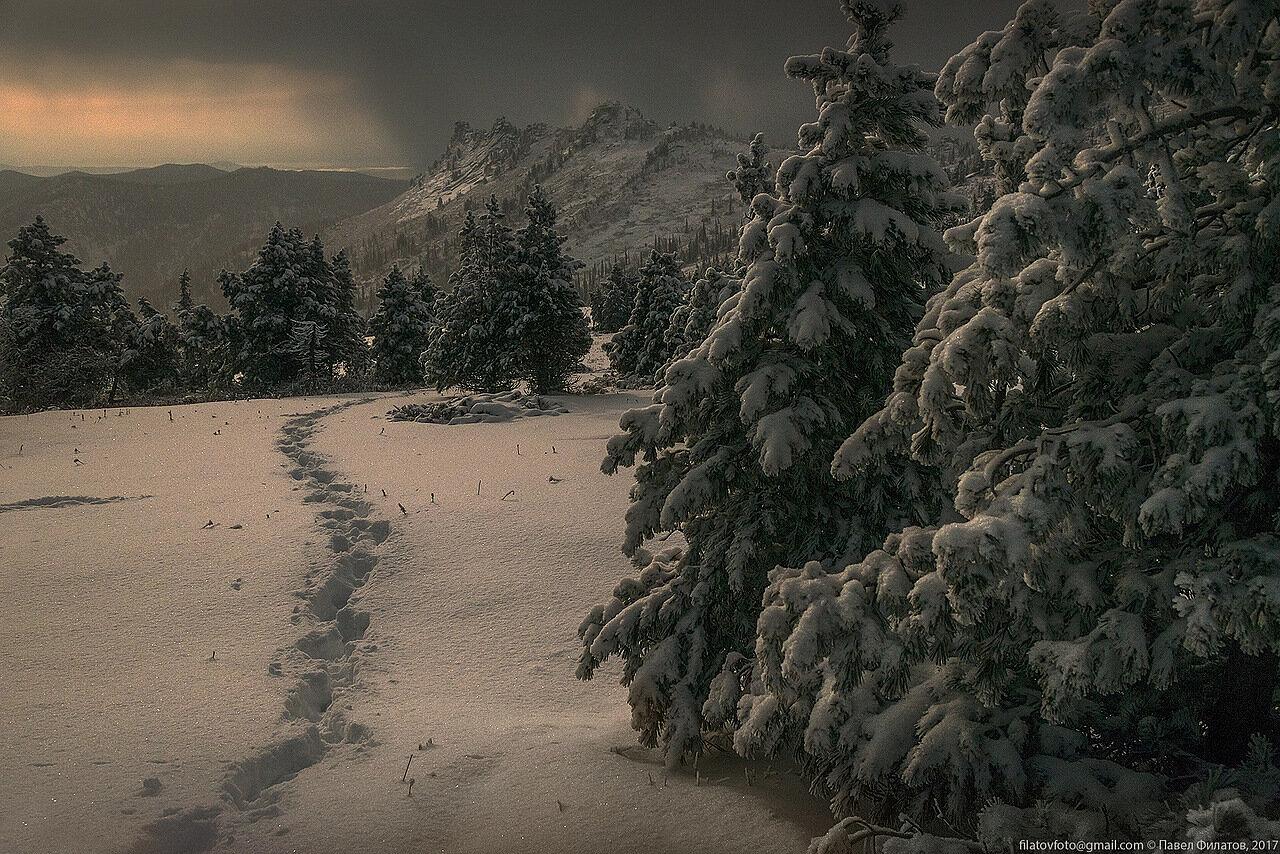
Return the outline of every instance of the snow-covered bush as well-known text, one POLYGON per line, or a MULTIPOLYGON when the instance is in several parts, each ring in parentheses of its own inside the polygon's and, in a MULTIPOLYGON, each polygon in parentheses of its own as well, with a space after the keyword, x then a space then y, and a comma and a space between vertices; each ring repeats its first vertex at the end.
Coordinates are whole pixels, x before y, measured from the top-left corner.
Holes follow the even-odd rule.
POLYGON ((834 458, 833 473, 857 483, 898 465, 915 466, 947 499, 929 521, 891 533, 879 549, 844 567, 807 563, 772 574, 759 623, 751 690, 738 706, 737 748, 752 755, 797 742, 837 814, 913 822, 981 838, 995 851, 1021 839, 1237 839, 1280 834, 1274 784, 1260 785, 1249 764, 1269 767, 1276 733, 1280 606, 1280 40, 1275 3, 1222 0, 1111 0, 1090 4, 1090 14, 1066 19, 1046 0, 1029 0, 1004 31, 986 34, 946 65, 936 89, 953 119, 978 122, 977 140, 996 165, 1002 193, 987 214, 948 232, 948 241, 975 259, 928 306, 883 407, 856 430, 834 458))
POLYGON ((392 409, 387 414, 389 420, 455 425, 479 423, 500 423, 523 418, 543 416, 555 416, 568 413, 568 408, 556 402, 538 395, 508 391, 497 393, 479 393, 422 404, 406 404, 392 409))
MULTIPOLYGON (((813 84, 819 118, 798 131, 802 151, 781 164, 773 191, 755 195, 739 246, 746 277, 719 306, 713 329, 690 353, 667 368, 651 405, 624 414, 621 434, 610 440, 604 471, 637 466, 623 547, 641 571, 618 585, 611 599, 593 609, 583 624, 579 677, 588 678, 611 656, 623 657, 634 726, 645 744, 662 744, 669 762, 701 749, 707 727, 731 726, 741 678, 752 652, 767 575, 776 565, 862 554, 899 518, 893 509, 915 497, 910 480, 888 480, 866 487, 838 483, 830 474, 830 459, 850 430, 881 400, 925 298, 949 278, 952 262, 934 225, 954 204, 939 166, 920 153, 924 126, 941 120, 931 74, 890 63, 885 31, 895 14, 877 5, 858 3, 847 8, 855 32, 847 49, 790 59, 788 73, 813 84), (642 544, 659 533, 681 531, 687 547, 650 556, 642 544)), ((636 327, 647 309, 637 300, 636 327)))

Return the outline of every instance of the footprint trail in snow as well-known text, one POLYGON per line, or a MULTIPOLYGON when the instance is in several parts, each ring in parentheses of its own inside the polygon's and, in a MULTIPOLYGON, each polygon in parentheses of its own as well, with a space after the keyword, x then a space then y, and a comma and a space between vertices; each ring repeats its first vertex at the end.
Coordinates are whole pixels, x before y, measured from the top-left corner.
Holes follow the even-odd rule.
POLYGON ((301 632, 294 642, 278 651, 270 666, 271 675, 291 680, 279 727, 268 744, 256 753, 230 764, 222 781, 222 807, 199 806, 183 811, 169 811, 132 849, 141 854, 208 850, 221 835, 223 842, 234 844, 233 816, 248 822, 280 816, 280 786, 343 745, 360 745, 371 737, 367 727, 348 718, 347 705, 338 700, 359 688, 359 661, 377 647, 364 642, 371 616, 358 607, 358 592, 367 584, 379 563, 379 547, 392 534, 390 521, 374 518, 373 506, 309 447, 324 418, 363 401, 353 400, 294 417, 283 426, 275 445, 287 458, 286 466, 303 494, 303 502, 316 507, 316 525, 326 533, 324 556, 311 567, 304 587, 294 592, 303 601, 295 607, 292 620, 301 632), (214 830, 218 814, 228 820, 219 833, 214 830))

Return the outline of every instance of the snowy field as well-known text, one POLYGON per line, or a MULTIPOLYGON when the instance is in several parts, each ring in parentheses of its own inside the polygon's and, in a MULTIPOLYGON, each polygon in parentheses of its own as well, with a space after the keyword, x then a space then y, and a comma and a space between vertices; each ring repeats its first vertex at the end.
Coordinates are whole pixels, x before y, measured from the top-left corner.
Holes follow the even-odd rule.
POLYGON ((0 600, 0 719, 8 740, 0 759, 0 852, 275 852, 796 851, 829 826, 825 812, 794 780, 763 765, 749 771, 733 756, 705 756, 699 767, 670 772, 635 743, 616 669, 591 684, 574 680, 578 622, 628 569, 617 549, 630 477, 599 474, 603 446, 622 410, 647 398, 643 392, 559 399, 571 412, 499 424, 439 425, 385 420, 387 409, 433 396, 290 399, 0 418, 0 568, 7 595, 0 600))

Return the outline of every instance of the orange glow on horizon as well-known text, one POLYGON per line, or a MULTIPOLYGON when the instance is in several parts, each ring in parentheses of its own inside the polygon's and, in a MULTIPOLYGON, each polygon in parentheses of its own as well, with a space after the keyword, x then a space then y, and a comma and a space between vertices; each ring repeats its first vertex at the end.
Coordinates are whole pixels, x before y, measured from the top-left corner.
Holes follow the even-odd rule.
POLYGON ((373 159, 386 156, 386 139, 376 119, 359 108, 357 95, 341 80, 294 73, 264 66, 213 66, 183 65, 161 80, 150 79, 138 86, 103 84, 58 88, 0 78, 0 160, 29 164, 133 165, 158 162, 231 159, 249 162, 321 162, 336 148, 366 148, 373 159), (209 151, 226 152, 210 158, 209 151))

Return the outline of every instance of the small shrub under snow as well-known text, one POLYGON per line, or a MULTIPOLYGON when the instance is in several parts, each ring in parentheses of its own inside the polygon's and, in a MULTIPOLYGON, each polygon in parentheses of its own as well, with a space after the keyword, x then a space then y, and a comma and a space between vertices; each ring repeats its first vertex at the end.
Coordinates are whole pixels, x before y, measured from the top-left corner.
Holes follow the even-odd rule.
POLYGON ((520 393, 514 390, 496 393, 481 393, 424 404, 407 404, 388 411, 388 419, 395 421, 413 421, 451 425, 505 422, 521 418, 549 415, 554 416, 567 413, 569 409, 554 401, 538 395, 520 393))

